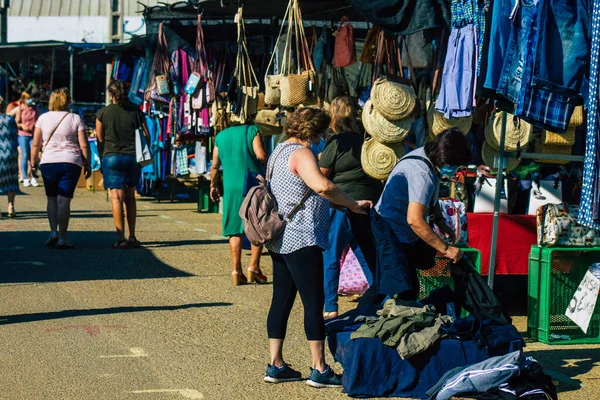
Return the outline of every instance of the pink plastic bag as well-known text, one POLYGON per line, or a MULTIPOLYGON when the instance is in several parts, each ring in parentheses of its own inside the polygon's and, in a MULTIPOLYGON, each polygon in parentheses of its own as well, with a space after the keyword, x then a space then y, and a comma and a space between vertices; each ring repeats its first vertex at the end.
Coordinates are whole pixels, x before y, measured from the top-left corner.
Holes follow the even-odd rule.
POLYGON ((363 295, 369 287, 367 279, 359 262, 349 245, 342 254, 340 262, 340 276, 338 290, 338 294, 349 295, 363 295))

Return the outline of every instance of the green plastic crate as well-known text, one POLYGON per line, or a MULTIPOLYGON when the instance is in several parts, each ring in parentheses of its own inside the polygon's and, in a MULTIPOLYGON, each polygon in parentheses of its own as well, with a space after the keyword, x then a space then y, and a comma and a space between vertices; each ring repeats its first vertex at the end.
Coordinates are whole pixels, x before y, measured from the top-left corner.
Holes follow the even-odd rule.
POLYGON ((199 191, 198 196, 198 204, 197 211, 207 213, 219 213, 219 204, 214 202, 210 198, 210 181, 207 180, 199 176, 198 187, 199 191))
MULTIPOLYGON (((428 270, 419 270, 420 290, 420 299, 426 298, 429 294, 432 291, 447 285, 454 289, 453 280, 451 275, 447 267, 450 263, 450 260, 446 258, 436 257, 436 263, 434 267, 428 270)), ((472 260, 477 271, 481 273, 481 254, 479 250, 471 248, 461 248, 464 254, 472 260)))
POLYGON ((535 245, 531 249, 529 260, 528 291, 528 333, 531 339, 548 344, 600 344, 600 306, 597 304, 586 334, 564 314, 568 305, 587 271, 592 264, 600 261, 600 248, 596 247, 578 248, 548 248, 535 245))

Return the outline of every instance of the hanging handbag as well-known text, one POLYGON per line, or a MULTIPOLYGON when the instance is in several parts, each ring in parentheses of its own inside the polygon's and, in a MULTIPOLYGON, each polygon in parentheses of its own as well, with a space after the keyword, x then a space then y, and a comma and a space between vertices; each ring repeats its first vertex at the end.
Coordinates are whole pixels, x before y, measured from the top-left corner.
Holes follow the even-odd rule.
POLYGON ((434 41, 435 37, 440 35, 435 35, 435 30, 430 29, 426 29, 410 35, 402 36, 401 39, 405 44, 400 51, 402 51, 401 55, 403 59, 408 59, 410 56, 413 68, 429 68, 433 67, 435 49, 434 51, 434 41))
MULTIPOLYGON (((276 55, 277 49, 282 39, 283 30, 285 25, 282 23, 277 39, 275 42, 271 57, 266 69, 266 74, 264 79, 265 83, 265 103, 274 106, 279 105, 281 100, 281 93, 280 86, 282 74, 268 75, 276 55)), ((288 5, 286 12, 282 21, 285 21, 289 16, 292 3, 290 2, 288 5)), ((287 37, 286 42, 287 44, 287 37)))
POLYGON ((327 99, 330 104, 335 98, 342 96, 349 95, 349 86, 343 69, 334 67, 332 73, 332 78, 327 95, 327 99))
MULTIPOLYGON (((447 244, 459 247, 466 247, 468 244, 468 229, 466 208, 465 204, 452 198, 440 198, 438 201, 444 220, 447 226, 451 228, 455 236, 455 241, 447 244)), ((442 240, 447 241, 447 239, 436 224, 434 226, 434 231, 442 240)))
POLYGON ((375 64, 376 60, 376 55, 378 39, 381 30, 378 26, 374 26, 368 30, 366 39, 364 43, 362 52, 360 58, 360 62, 364 64, 375 64))
POLYGON ((242 14, 242 8, 239 8, 237 17, 238 23, 238 49, 235 75, 237 79, 238 86, 236 92, 236 104, 232 105, 231 110, 232 114, 231 119, 236 122, 246 123, 249 117, 257 113, 258 101, 258 88, 259 84, 254 71, 249 54, 246 37, 245 25, 242 14))
POLYGON ((528 215, 537 215, 538 209, 545 204, 558 204, 563 203, 562 197, 563 189, 562 182, 559 175, 554 178, 556 179, 545 180, 533 179, 531 183, 532 187, 530 193, 528 212, 528 215))
MULTIPOLYGON (((314 75, 314 66, 312 66, 312 61, 308 55, 308 44, 304 32, 301 13, 297 0, 290 0, 290 11, 288 19, 288 33, 284 52, 282 72, 284 76, 280 80, 281 98, 280 104, 285 107, 294 107, 306 103, 309 98, 309 82, 311 82, 311 76, 310 72, 302 75, 301 64, 308 65, 314 75), (298 64, 298 69, 297 74, 292 74, 290 70, 292 63, 292 42, 293 32, 295 32, 296 38, 296 52, 298 64)), ((316 82, 312 82, 313 89, 316 90, 316 82)))
POLYGON ((171 93, 169 80, 168 76, 170 68, 170 58, 168 54, 168 47, 164 30, 163 23, 159 24, 158 36, 153 63, 152 66, 150 81, 150 86, 147 93, 146 100, 154 100, 168 103, 171 99, 170 93, 171 93))
POLYGON ((255 126, 257 126, 262 137, 263 136, 268 136, 280 134, 283 132, 283 127, 285 118, 281 115, 278 109, 272 110, 265 109, 259 111, 254 122, 255 126))
POLYGON ((140 121, 140 112, 136 110, 136 123, 137 127, 135 131, 136 159, 137 163, 142 167, 152 164, 153 160, 149 144, 145 135, 144 134, 142 121, 140 121))
POLYGON ((194 62, 194 71, 190 79, 191 80, 195 79, 193 75, 195 75, 199 78, 195 90, 192 94, 192 107, 197 110, 203 109, 211 106, 215 99, 215 91, 214 82, 212 78, 212 73, 208 66, 208 60, 204 39, 202 23, 202 16, 200 13, 197 18, 197 27, 196 44, 194 62))
POLYGON ((353 28, 347 16, 345 16, 341 19, 340 26, 335 35, 335 48, 334 53, 333 66, 339 68, 343 68, 356 63, 356 50, 353 33, 353 28))

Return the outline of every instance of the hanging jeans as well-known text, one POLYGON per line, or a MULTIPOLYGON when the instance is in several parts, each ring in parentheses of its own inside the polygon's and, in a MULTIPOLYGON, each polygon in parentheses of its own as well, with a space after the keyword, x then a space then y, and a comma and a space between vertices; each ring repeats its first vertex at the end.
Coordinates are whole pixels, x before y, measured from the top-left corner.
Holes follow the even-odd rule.
POLYGON ((494 0, 493 5, 490 32, 490 36, 489 49, 487 57, 487 70, 485 78, 484 87, 496 91, 498 88, 503 71, 505 61, 508 50, 508 45, 511 34, 511 24, 510 19, 511 11, 514 5, 512 0, 494 0))
POLYGON ((599 113, 600 79, 599 81, 600 65, 600 0, 593 0, 593 13, 591 29, 591 55, 589 85, 589 99, 587 119, 587 127, 586 148, 584 164, 584 173, 581 199, 578 222, 585 226, 598 230, 600 227, 600 206, 598 202, 600 199, 600 160, 599 156, 600 152, 600 147, 598 143, 598 133, 600 128, 599 113))
POLYGON ((475 28, 473 24, 469 24, 462 28, 453 28, 448 43, 448 49, 445 62, 441 88, 435 107, 437 111, 444 113, 446 118, 468 117, 472 112, 474 101, 474 88, 476 61, 476 49, 475 28))
POLYGON ((501 76, 497 88, 497 93, 501 95, 513 103, 517 103, 518 95, 522 86, 523 70, 526 61, 525 57, 529 44, 529 31, 528 27, 534 23, 534 12, 539 0, 520 0, 520 7, 509 18, 511 28, 511 32, 501 76))
MULTIPOLYGON (((324 276, 325 303, 324 312, 338 312, 338 290, 340 275, 340 259, 345 248, 349 245, 354 253, 362 268, 368 283, 372 283, 372 274, 363 253, 356 240, 348 214, 339 210, 331 209, 330 214, 329 249, 323 252, 324 266, 324 276)), ((361 234, 357 231, 357 235, 361 234)))
POLYGON ((584 82, 585 71, 588 67, 589 49, 588 37, 589 19, 588 0, 541 0, 534 8, 534 23, 530 27, 528 52, 525 57, 526 62, 523 74, 523 83, 519 93, 515 115, 541 128, 558 133, 566 132, 575 107, 580 100, 580 92, 585 91, 584 82))

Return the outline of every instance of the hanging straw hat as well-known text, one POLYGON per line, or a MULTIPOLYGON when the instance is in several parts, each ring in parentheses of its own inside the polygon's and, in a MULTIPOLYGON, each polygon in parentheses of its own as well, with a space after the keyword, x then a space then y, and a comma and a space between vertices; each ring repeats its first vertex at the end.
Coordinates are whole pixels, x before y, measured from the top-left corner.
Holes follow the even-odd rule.
POLYGON ((432 133, 436 136, 448 129, 453 127, 459 129, 464 135, 468 134, 471 128, 472 124, 472 116, 466 117, 447 119, 444 116, 441 112, 436 111, 434 107, 430 107, 427 117, 428 123, 432 133))
POLYGON ((404 146, 400 144, 385 145, 380 143, 374 139, 369 139, 364 142, 361 153, 361 163, 365 173, 375 179, 380 180, 385 180, 398 162, 405 154, 404 146))
POLYGON ((390 121, 384 118, 375 108, 369 99, 365 104, 362 115, 363 124, 368 133, 381 143, 387 144, 401 142, 409 134, 411 126, 411 121, 409 117, 398 121, 390 121))
POLYGON ((385 78, 380 78, 374 82, 371 93, 372 102, 375 108, 383 117, 389 121, 397 121, 410 116, 416 104, 416 96, 413 87, 391 81, 385 78))
MULTIPOLYGON (((569 146, 569 148, 574 145, 575 141, 575 134, 576 126, 570 126, 567 130, 567 132, 563 134, 559 134, 547 131, 544 132, 544 137, 543 144, 548 145, 556 146, 557 147, 561 146, 566 147, 564 146, 569 146)), ((565 154, 563 153, 557 153, 560 154, 565 154)))
MULTIPOLYGON (((498 150, 493 149, 486 141, 482 148, 482 157, 484 162, 488 167, 494 171, 498 169, 496 165, 495 166, 496 157, 498 157, 498 150)), ((520 158, 512 157, 506 157, 507 163, 506 170, 511 171, 518 167, 520 163, 520 158)))
POLYGON ((575 107, 574 111, 570 120, 569 126, 572 127, 576 127, 581 125, 584 123, 584 119, 583 106, 579 106, 575 107))
MULTIPOLYGON (((518 142, 523 149, 528 144, 531 139, 533 130, 533 126, 519 118, 515 118, 513 114, 507 113, 505 143, 504 145, 505 151, 513 152, 518 150, 518 142)), ((489 120, 485 128, 485 139, 489 146, 496 150, 499 150, 502 131, 502 111, 491 118, 489 120)))

